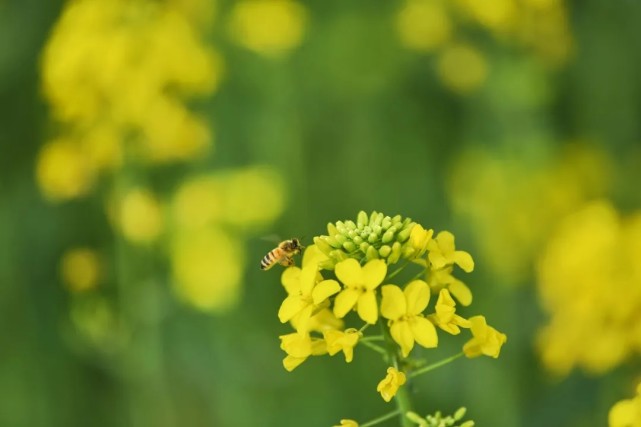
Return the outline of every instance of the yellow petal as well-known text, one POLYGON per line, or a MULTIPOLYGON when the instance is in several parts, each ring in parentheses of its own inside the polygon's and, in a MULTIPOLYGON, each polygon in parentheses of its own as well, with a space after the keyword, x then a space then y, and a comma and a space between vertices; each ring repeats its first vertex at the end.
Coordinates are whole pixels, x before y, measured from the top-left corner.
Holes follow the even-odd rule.
POLYGON ((293 371, 294 369, 304 362, 307 358, 308 357, 304 357, 300 358, 289 355, 287 355, 283 360, 283 365, 285 369, 289 372, 293 371))
POLYGON ((318 271, 318 266, 314 263, 303 268, 301 272, 300 279, 300 291, 303 296, 307 296, 311 295, 312 290, 316 282, 317 275, 318 271))
POLYGON ((442 253, 446 256, 453 252, 454 252, 455 248, 454 235, 447 231, 442 231, 437 235, 436 239, 439 247, 442 253))
POLYGON ((307 247, 304 252, 302 262, 303 267, 314 264, 318 265, 328 260, 328 256, 323 253, 315 244, 314 244, 307 247))
POLYGON ((302 358, 306 357, 310 355, 312 351, 312 343, 310 338, 308 334, 291 333, 291 334, 284 335, 279 337, 281 340, 281 344, 280 348, 286 352, 289 355, 302 358))
POLYGON ((396 320, 407 313, 406 300, 403 292, 397 285, 386 285, 381 288, 382 290, 381 315, 386 318, 392 320, 396 320))
POLYGON ((428 319, 421 317, 413 317, 409 322, 411 331, 417 343, 426 348, 433 348, 438 346, 438 338, 435 327, 428 319))
POLYGON ((430 296, 430 289, 426 282, 419 280, 414 280, 407 285, 404 291, 407 307, 407 315, 414 315, 422 313, 426 308, 429 302, 430 296))
POLYGON ((430 251, 428 254, 428 258, 434 269, 439 269, 444 267, 448 263, 446 258, 439 252, 434 252, 430 251))
POLYGON ((315 305, 319 304, 331 296, 335 294, 341 290, 340 284, 334 280, 324 280, 315 286, 312 292, 312 298, 315 305))
POLYGON ((378 319, 378 309, 377 305, 376 298, 374 291, 368 291, 360 295, 358 299, 357 311, 361 319, 370 324, 375 324, 378 319))
POLYGON ((363 281, 364 279, 364 285, 368 290, 372 290, 379 286, 384 279, 387 272, 387 265, 384 260, 377 259, 375 260, 369 261, 366 265, 362 267, 363 281))
POLYGON ((364 279, 362 270, 360 264, 354 258, 349 258, 336 264, 335 269, 335 273, 337 277, 341 282, 347 286, 362 286, 364 279))
POLYGON ((359 294, 356 290, 347 288, 340 292, 337 296, 334 303, 334 314, 339 318, 343 317, 353 308, 357 301, 359 294))
POLYGON ((288 296, 283 302, 280 307, 278 314, 279 320, 284 323, 290 320, 304 308, 307 304, 298 296, 288 296))
POLYGON ((470 254, 464 251, 455 251, 452 257, 452 261, 462 268, 465 272, 469 272, 473 271, 474 267, 474 262, 470 254))
POLYGON ((473 297, 471 290, 462 282, 455 279, 450 283, 448 288, 451 294, 455 296, 460 303, 464 306, 468 306, 472 303, 473 297))
POLYGON ((281 276, 281 282, 286 290, 288 294, 298 294, 300 290, 300 279, 301 269, 297 267, 291 267, 284 270, 281 276))
POLYGON ((314 308, 312 304, 307 304, 304 308, 295 315, 291 320, 292 325, 295 325, 295 329, 300 333, 308 333, 310 329, 310 319, 312 315, 313 309, 314 308))
POLYGON ((390 328, 390 333, 395 342, 397 342, 401 348, 402 353, 403 357, 407 357, 412 349, 414 345, 414 337, 409 325, 406 321, 402 321, 398 322, 394 322, 390 328))

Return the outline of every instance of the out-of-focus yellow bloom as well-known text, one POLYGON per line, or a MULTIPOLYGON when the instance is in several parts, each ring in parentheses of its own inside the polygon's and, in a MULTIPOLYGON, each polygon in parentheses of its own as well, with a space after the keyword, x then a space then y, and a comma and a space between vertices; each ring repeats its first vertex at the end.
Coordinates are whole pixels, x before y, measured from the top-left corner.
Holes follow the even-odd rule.
POLYGON ((280 56, 290 51, 301 43, 303 36, 307 14, 305 8, 300 4, 291 0, 244 0, 236 2, 230 18, 230 30, 233 37, 237 42, 249 49, 266 56, 280 56))
POLYGON ((341 419, 340 422, 340 424, 333 427, 359 427, 358 421, 357 423, 356 421, 349 419, 341 419))
POLYGON ((441 54, 438 61, 438 75, 442 82, 449 88, 455 92, 462 94, 467 94, 479 88, 486 80, 488 72, 488 67, 485 59, 482 53, 470 45, 458 44, 447 47, 441 54))
POLYGON ((432 318, 435 324, 450 334, 456 335, 460 333, 460 327, 469 328, 470 326, 470 322, 455 313, 455 306, 456 304, 447 289, 441 289, 435 308, 435 313, 432 318))
POLYGON ((437 347, 438 339, 434 325, 422 315, 429 302, 430 296, 430 288, 424 281, 416 280, 411 282, 402 291, 397 285, 386 285, 382 287, 381 315, 389 320, 390 331, 391 337, 400 345, 403 357, 407 357, 412 349, 415 342, 426 348, 437 347))
POLYGON ((173 287, 180 298, 189 304, 201 310, 211 312, 224 312, 235 304, 239 296, 242 273, 245 266, 244 253, 240 244, 237 239, 214 227, 191 232, 182 232, 174 237, 171 246, 171 263, 174 280, 173 287))
POLYGON ((609 413, 609 427, 641 427, 641 384, 639 384, 637 388, 637 394, 634 398, 622 400, 614 404, 609 413))
POLYGON ((452 24, 445 4, 439 0, 408 0, 403 8, 397 16, 396 23, 397 28, 401 42, 407 47, 419 51, 430 52, 446 43, 450 38, 452 31, 452 24))
POLYGON ((565 219, 551 238, 538 264, 538 285, 543 306, 550 316, 550 320, 540 333, 539 342, 542 360, 550 370, 560 375, 566 375, 575 365, 593 373, 602 373, 615 367, 632 354, 641 352, 641 269, 638 261, 641 257, 641 213, 622 221, 612 205, 604 200, 590 204, 565 219))
POLYGON ((460 6, 482 25, 493 31, 500 33, 506 33, 513 29, 512 27, 517 23, 516 16, 518 10, 516 5, 517 1, 513 0, 486 0, 482 2, 478 2, 473 0, 459 0, 460 6))
POLYGON ((61 258, 60 272, 63 280, 67 287, 73 292, 81 292, 96 288, 98 284, 101 274, 101 268, 99 256, 94 250, 87 248, 75 248, 65 252, 61 258))
POLYGON ((306 360, 310 355, 322 355, 327 353, 326 343, 323 339, 313 338, 307 333, 294 332, 286 335, 280 336, 281 342, 281 349, 285 351, 287 354, 283 361, 283 365, 287 371, 292 371, 306 360))
POLYGON ((377 390, 385 401, 388 402, 395 396, 398 390, 406 381, 406 377, 404 373, 399 371, 393 367, 389 367, 387 370, 387 374, 385 378, 377 385, 377 390))
POLYGON ((36 170, 37 181, 43 193, 49 200, 58 201, 73 198, 84 195, 90 190, 94 180, 94 173, 87 163, 84 154, 78 145, 72 141, 64 139, 57 139, 46 144, 41 150, 38 155, 36 170))
POLYGON ((429 261, 435 269, 440 269, 446 266, 455 264, 462 268, 465 272, 471 272, 474 268, 474 263, 472 258, 469 253, 455 249, 454 237, 452 233, 445 231, 441 231, 435 239, 429 242, 428 247, 429 252, 428 257, 429 261))
POLYGON ((584 144, 574 144, 565 147, 563 151, 547 161, 543 151, 534 156, 528 151, 520 155, 503 155, 478 149, 471 149, 463 154, 451 172, 448 195, 451 199, 454 212, 464 221, 469 224, 479 246, 478 255, 502 284, 515 285, 523 281, 531 272, 531 266, 546 240, 561 218, 570 213, 587 200, 604 194, 610 181, 610 162, 603 152, 584 144), (544 159, 535 162, 533 158, 544 159))
POLYGON ((159 203, 154 195, 147 190, 138 188, 130 190, 117 202, 116 213, 116 223, 125 238, 135 243, 146 244, 153 242, 158 238, 163 230, 164 223, 163 214, 159 203))
POLYGON ((329 355, 333 356, 340 351, 343 351, 347 364, 353 360, 353 349, 357 344, 362 335, 356 328, 350 328, 344 331, 336 330, 328 330, 323 333, 324 338, 326 342, 329 355))
POLYGON ((378 319, 378 308, 376 300, 376 289, 382 282, 387 272, 387 265, 385 261, 376 259, 368 262, 365 266, 361 267, 357 260, 350 258, 336 264, 335 271, 336 276, 345 286, 335 299, 334 312, 338 318, 342 318, 355 306, 361 319, 370 324, 375 324, 378 319))
POLYGON ((297 267, 291 267, 285 270, 282 276, 282 283, 288 294, 277 313, 282 324, 297 317, 298 332, 303 333, 308 332, 308 322, 312 315, 313 310, 341 289, 339 283, 334 280, 322 280, 318 271, 318 266, 315 264, 310 264, 301 270, 297 267))
POLYGON ((180 186, 173 197, 171 205, 171 210, 173 218, 177 227, 182 230, 193 230, 209 226, 215 224, 220 221, 223 215, 224 205, 224 192, 218 179, 212 175, 206 175, 192 178, 185 180, 180 186))
POLYGON ((88 346, 93 350, 96 349, 104 353, 113 353, 118 351, 124 347, 128 338, 128 334, 123 324, 119 322, 119 317, 110 302, 103 297, 97 295, 85 294, 72 299, 70 310, 70 319, 73 332, 69 338, 73 340, 79 340, 81 345, 88 346))
POLYGON ((472 316, 469 320, 471 330, 473 338, 464 345, 463 351, 468 358, 477 357, 483 355, 489 356, 494 358, 498 358, 502 346, 507 340, 506 335, 499 332, 487 324, 484 316, 472 316))

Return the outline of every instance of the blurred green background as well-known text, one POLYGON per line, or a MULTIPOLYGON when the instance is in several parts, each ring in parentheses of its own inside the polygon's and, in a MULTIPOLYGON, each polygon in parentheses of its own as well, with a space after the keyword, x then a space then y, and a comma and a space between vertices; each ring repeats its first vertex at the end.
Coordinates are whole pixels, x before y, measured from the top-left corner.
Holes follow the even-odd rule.
MULTIPOLYGON (((641 206, 641 48, 641 3, 636 1, 488 0, 333 1, 83 0, 69 1, 3 0, 0 9, 0 426, 330 426, 344 417, 364 421, 391 410, 374 390, 385 368, 377 355, 359 347, 351 365, 339 357, 312 358, 290 374, 282 368, 278 336, 289 331, 275 316, 284 295, 277 269, 260 272, 258 261, 274 246, 263 236, 300 237, 306 242, 325 232, 326 223, 353 218, 359 210, 405 215, 436 231, 451 230, 457 237, 457 246, 473 254, 477 269, 465 279, 475 294, 474 314, 482 313, 509 338, 499 359, 459 360, 414 382, 416 409, 423 414, 465 406, 477 426, 602 426, 613 403, 631 395, 641 372, 639 337, 620 338, 618 355, 592 360, 549 349, 540 333, 560 308, 548 295, 542 255, 572 222, 572 215, 599 198, 624 218, 633 217, 641 206)), ((624 298, 631 315, 613 326, 608 313, 600 317, 603 334, 641 333, 639 292, 624 298)), ((637 246, 627 251, 629 263, 607 265, 630 279, 624 289, 641 288, 637 246)), ((425 355, 433 361, 454 353, 464 341, 454 339, 425 355)), ((559 259, 560 265, 584 265, 580 259, 559 259)), ((589 354, 595 342, 579 340, 589 354)), ((596 353, 610 355, 609 345, 596 353)))

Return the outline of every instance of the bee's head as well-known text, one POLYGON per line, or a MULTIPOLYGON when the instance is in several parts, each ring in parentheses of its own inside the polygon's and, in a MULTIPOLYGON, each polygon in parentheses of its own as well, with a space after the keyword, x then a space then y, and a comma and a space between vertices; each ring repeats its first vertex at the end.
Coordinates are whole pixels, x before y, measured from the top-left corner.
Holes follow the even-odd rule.
POLYGON ((295 238, 291 240, 291 244, 293 249, 301 251, 305 248, 304 247, 301 243, 299 239, 295 238))

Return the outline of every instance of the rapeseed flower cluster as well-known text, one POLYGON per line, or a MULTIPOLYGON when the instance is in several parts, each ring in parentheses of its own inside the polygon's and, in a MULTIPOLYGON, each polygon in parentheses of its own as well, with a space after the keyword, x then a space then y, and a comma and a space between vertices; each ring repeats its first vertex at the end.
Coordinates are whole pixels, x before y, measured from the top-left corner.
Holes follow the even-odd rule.
POLYGON ((434 53, 438 54, 437 67, 438 74, 445 86, 458 93, 466 94, 478 88, 487 80, 488 66, 484 55, 480 49, 467 42, 458 34, 470 29, 484 31, 500 43, 512 44, 527 49, 550 66, 557 66, 567 61, 572 49, 572 41, 565 2, 561 0, 544 1, 528 0, 495 0, 480 2, 472 0, 447 1, 443 0, 407 0, 396 16, 396 27, 400 41, 407 48, 423 53, 434 53))
MULTIPOLYGON (((355 348, 365 347, 381 353, 388 365, 386 377, 379 382, 377 390, 385 401, 392 400, 410 377, 419 375, 435 367, 411 369, 406 361, 417 345, 424 348, 436 348, 439 343, 437 328, 451 335, 459 335, 462 329, 470 330, 471 337, 463 346, 459 356, 476 357, 482 355, 497 358, 507 337, 487 324, 484 316, 463 317, 457 310, 457 303, 468 307, 472 302, 472 293, 464 283, 453 276, 456 266, 466 272, 473 271, 474 263, 469 253, 456 249, 452 233, 440 232, 435 237, 433 231, 401 216, 391 217, 375 212, 369 215, 360 211, 356 221, 340 221, 328 224, 328 235, 317 236, 304 253, 301 267, 288 267, 280 278, 287 295, 278 312, 281 323, 290 323, 295 331, 281 336, 281 349, 287 353, 282 365, 290 372, 311 356, 343 354, 347 363, 356 359, 355 348), (368 334, 370 326, 379 324, 382 335, 368 334), (416 269, 413 277, 402 279, 412 267, 416 269)), ((358 425, 353 420, 342 420, 343 425, 358 425)))
POLYGON ((542 359, 547 368, 560 375, 566 375, 576 366, 592 373, 599 374, 612 369, 630 357, 641 353, 641 269, 638 261, 641 257, 641 214, 637 213, 623 219, 609 202, 601 200, 587 205, 565 219, 551 237, 538 263, 538 288, 543 307, 549 316, 549 321, 541 330, 538 343, 542 359))

